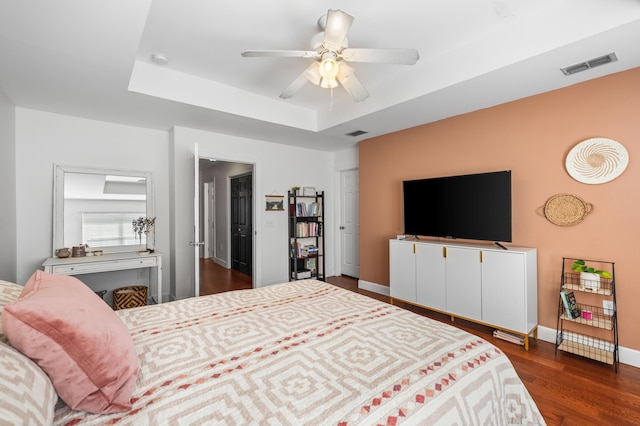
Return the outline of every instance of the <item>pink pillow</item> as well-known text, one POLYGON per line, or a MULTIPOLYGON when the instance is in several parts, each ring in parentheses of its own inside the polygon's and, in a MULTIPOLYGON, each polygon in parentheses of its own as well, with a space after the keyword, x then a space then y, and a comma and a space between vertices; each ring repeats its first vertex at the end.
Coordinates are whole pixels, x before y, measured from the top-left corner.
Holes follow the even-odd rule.
POLYGON ((137 360, 132 339, 127 328, 111 309, 90 289, 75 277, 49 274, 37 270, 28 281, 19 299, 5 306, 2 317, 2 327, 11 345, 35 361, 49 376, 58 394, 72 409, 98 413, 110 413, 129 410, 131 406, 131 398, 138 370, 137 360))

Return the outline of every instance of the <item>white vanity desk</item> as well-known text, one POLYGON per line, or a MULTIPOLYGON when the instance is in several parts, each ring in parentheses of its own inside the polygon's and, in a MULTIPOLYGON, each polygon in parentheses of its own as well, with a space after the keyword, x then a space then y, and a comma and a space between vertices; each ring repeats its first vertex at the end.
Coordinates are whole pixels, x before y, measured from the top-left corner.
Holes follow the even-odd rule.
POLYGON ((76 275, 133 269, 146 268, 152 268, 153 273, 150 274, 150 280, 155 282, 156 287, 157 303, 162 303, 162 255, 158 253, 152 253, 144 255, 139 255, 135 252, 123 252, 121 253, 110 253, 99 256, 73 257, 63 258, 51 257, 46 259, 42 265, 47 273, 63 275, 76 275))

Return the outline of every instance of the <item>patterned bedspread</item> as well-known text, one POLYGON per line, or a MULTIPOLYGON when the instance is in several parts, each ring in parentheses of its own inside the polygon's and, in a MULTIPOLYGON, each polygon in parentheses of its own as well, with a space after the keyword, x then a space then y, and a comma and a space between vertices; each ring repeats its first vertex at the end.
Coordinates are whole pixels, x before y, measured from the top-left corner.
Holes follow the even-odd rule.
POLYGON ((249 290, 242 290, 116 312, 131 330, 139 360, 140 368, 131 412, 97 415, 71 411, 62 401, 57 405, 55 424, 133 424, 137 425, 188 424, 258 425, 453 424, 463 425, 544 424, 538 409, 506 356, 494 346, 468 333, 399 308, 319 281, 306 280, 249 290))

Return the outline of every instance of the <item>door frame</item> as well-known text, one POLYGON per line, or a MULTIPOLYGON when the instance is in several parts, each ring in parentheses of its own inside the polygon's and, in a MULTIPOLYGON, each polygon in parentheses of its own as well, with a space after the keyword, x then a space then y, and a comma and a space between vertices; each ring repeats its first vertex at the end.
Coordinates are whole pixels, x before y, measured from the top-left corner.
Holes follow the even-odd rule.
POLYGON ((204 236, 205 234, 204 243, 205 243, 204 248, 205 258, 216 259, 216 238, 217 236, 215 230, 217 227, 216 220, 215 201, 216 197, 215 176, 212 181, 207 181, 203 182, 204 188, 204 197, 206 201, 203 203, 204 225, 204 236))
MULTIPOLYGON (((260 252, 258 248, 260 244, 260 225, 257 215, 257 194, 261 193, 261 186, 258 178, 260 167, 259 161, 253 158, 237 157, 226 155, 218 155, 207 150, 205 146, 201 146, 198 155, 198 160, 207 160, 214 159, 220 161, 232 163, 239 163, 251 165, 252 183, 253 188, 252 201, 252 220, 253 224, 252 241, 252 284, 254 288, 258 287, 261 280, 262 273, 260 252)), ((225 204, 226 204, 227 217, 224 225, 221 225, 218 220, 217 227, 225 226, 228 231, 230 228, 230 196, 231 176, 227 176, 225 184, 226 190, 225 204)), ((226 244, 227 244, 226 264, 230 266, 231 253, 230 252, 230 245, 231 237, 227 232, 226 244)), ((198 182, 198 187, 202 186, 204 182, 198 182)), ((237 176, 248 174, 249 173, 242 173, 237 176)), ((216 200, 220 200, 219 195, 216 200)), ((197 285, 199 289, 199 281, 197 285)), ((199 216, 201 210, 199 209, 199 216)))

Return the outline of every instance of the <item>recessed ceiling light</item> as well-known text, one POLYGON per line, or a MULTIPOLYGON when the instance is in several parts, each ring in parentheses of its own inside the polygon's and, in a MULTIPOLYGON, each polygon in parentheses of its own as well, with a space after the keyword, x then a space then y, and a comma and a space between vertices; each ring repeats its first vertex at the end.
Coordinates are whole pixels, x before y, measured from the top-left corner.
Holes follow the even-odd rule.
POLYGON ((155 63, 159 65, 167 65, 168 63, 168 58, 165 54, 161 53, 153 53, 151 57, 152 61, 155 63))

